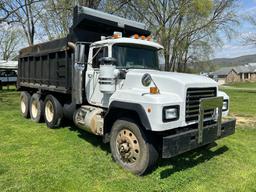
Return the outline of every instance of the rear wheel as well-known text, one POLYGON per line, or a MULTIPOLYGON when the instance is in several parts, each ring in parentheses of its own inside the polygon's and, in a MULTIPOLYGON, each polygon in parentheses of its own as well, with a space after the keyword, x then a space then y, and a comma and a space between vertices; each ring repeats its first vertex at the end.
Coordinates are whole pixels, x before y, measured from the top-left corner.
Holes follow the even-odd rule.
POLYGON ((43 118, 42 119, 44 112, 44 105, 40 95, 36 93, 32 95, 30 102, 30 116, 33 121, 37 122, 41 122, 43 118))
POLYGON ((48 127, 51 128, 56 128, 60 126, 63 116, 63 111, 61 103, 53 96, 51 95, 47 95, 46 99, 45 97, 44 108, 44 115, 45 121, 48 127))
POLYGON ((29 112, 30 106, 30 102, 31 96, 28 92, 24 91, 25 92, 21 92, 20 99, 20 107, 22 116, 26 118, 29 118, 30 114, 29 112))
POLYGON ((149 140, 144 133, 135 122, 128 120, 117 120, 114 124, 112 128, 110 142, 111 152, 114 160, 124 168, 135 174, 140 175, 144 174, 151 169, 154 165, 158 158, 158 153, 153 144, 149 142, 149 140))

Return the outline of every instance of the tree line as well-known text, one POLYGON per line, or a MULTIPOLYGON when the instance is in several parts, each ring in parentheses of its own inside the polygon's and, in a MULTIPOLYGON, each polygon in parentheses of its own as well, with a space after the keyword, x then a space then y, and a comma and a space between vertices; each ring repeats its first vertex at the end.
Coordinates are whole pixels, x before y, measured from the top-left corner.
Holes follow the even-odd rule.
POLYGON ((237 0, 76 0, 72 1, 68 0, 0 0, 0 53, 1 59, 9 59, 16 55, 19 48, 39 42, 64 37, 68 34, 69 28, 72 24, 72 13, 74 5, 80 5, 103 11, 137 21, 145 23, 148 29, 152 31, 152 35, 158 42, 164 46, 163 56, 165 60, 165 70, 170 71, 175 71, 186 72, 195 68, 204 68, 204 65, 211 55, 214 47, 222 45, 220 36, 230 36, 234 33, 233 26, 239 24, 236 12, 237 0))

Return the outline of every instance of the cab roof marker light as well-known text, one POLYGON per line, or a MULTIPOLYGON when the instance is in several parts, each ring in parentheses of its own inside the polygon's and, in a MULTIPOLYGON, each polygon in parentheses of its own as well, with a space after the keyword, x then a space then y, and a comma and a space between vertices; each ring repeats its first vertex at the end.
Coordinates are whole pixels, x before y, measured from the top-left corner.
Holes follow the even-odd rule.
POLYGON ((131 38, 135 39, 139 39, 139 35, 137 34, 133 34, 135 35, 131 36, 131 38))
POLYGON ((112 38, 116 39, 121 38, 122 38, 122 32, 114 32, 112 36, 112 38))

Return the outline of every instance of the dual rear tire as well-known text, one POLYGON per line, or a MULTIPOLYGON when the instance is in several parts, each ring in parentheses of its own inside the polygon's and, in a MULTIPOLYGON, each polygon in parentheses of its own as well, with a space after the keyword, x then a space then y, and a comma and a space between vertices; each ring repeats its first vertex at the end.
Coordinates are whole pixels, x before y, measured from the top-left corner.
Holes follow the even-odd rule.
POLYGON ((44 106, 44 118, 46 123, 49 128, 58 128, 61 124, 61 123, 63 116, 63 111, 61 103, 53 96, 51 95, 47 95, 45 99, 44 106))
POLYGON ((32 95, 28 92, 24 91, 25 92, 21 92, 20 101, 20 107, 22 116, 26 118, 31 118, 31 120, 38 123, 43 121, 44 120, 49 128, 56 128, 60 126, 63 116, 63 111, 61 103, 52 95, 47 95, 45 99, 39 94, 35 93, 31 96, 32 95))
POLYGON ((44 107, 43 101, 41 97, 42 96, 37 93, 33 94, 30 100, 30 116, 31 120, 38 123, 43 121, 44 107))

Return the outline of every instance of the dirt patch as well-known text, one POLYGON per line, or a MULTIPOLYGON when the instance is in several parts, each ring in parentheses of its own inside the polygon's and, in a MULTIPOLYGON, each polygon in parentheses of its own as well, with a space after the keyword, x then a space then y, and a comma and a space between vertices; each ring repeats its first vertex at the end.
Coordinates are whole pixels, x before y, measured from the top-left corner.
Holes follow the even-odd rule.
POLYGON ((237 123, 240 124, 245 124, 256 125, 256 118, 250 117, 246 117, 236 116, 237 123))

